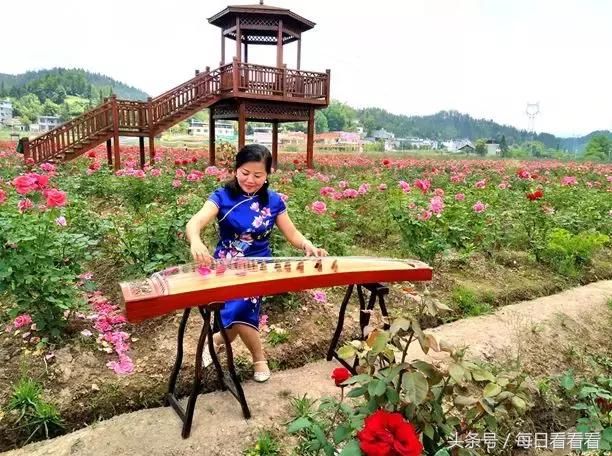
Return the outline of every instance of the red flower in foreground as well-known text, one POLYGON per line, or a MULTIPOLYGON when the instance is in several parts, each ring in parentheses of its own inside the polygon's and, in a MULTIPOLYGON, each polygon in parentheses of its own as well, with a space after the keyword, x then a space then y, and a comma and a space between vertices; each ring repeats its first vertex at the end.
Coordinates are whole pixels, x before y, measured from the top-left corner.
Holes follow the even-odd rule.
POLYGON ((364 428, 356 434, 359 442, 360 448, 366 456, 417 456, 421 455, 423 451, 423 447, 415 430, 412 424, 406 421, 400 413, 379 410, 366 418, 364 422, 364 428))
POLYGON ((349 370, 343 367, 339 368, 337 368, 333 370, 331 377, 335 382, 336 386, 338 386, 342 387, 341 383, 342 383, 351 377, 351 374, 349 370))

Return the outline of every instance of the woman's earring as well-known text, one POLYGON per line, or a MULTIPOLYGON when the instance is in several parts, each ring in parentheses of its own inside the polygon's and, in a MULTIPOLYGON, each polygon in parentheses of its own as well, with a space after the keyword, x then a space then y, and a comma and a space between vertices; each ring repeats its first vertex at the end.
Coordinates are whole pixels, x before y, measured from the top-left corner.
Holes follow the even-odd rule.
POLYGON ((266 184, 268 184, 268 180, 266 178, 265 183, 266 184))

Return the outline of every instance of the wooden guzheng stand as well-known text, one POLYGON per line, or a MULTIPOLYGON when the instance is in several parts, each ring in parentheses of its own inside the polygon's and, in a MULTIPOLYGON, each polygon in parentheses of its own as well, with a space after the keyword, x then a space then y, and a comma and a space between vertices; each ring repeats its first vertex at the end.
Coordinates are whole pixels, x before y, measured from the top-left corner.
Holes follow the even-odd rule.
POLYGON ((419 261, 368 257, 278 257, 273 258, 239 257, 230 260, 216 260, 209 268, 191 264, 173 267, 154 274, 149 279, 120 283, 127 320, 133 323, 184 308, 183 316, 178 331, 177 355, 170 378, 166 402, 173 407, 183 422, 182 437, 187 438, 190 432, 196 400, 200 389, 202 372, 202 354, 206 340, 220 383, 232 393, 240 403, 245 418, 250 418, 250 412, 234 367, 232 350, 225 329, 219 324, 220 331, 225 342, 228 364, 228 375, 224 375, 221 365, 213 347, 212 330, 211 315, 220 323, 220 311, 226 300, 256 296, 265 296, 308 289, 348 285, 340 310, 338 322, 327 355, 327 360, 336 359, 354 373, 357 366, 357 359, 351 366, 337 355, 336 349, 342 330, 347 306, 356 286, 360 307, 360 324, 362 336, 371 316, 367 310, 372 310, 378 301, 383 316, 388 316, 384 298, 389 290, 381 282, 427 281, 432 279, 432 269, 426 264, 419 261), (176 395, 176 384, 183 357, 183 344, 185 329, 192 307, 197 307, 203 320, 203 325, 198 341, 195 363, 195 377, 186 410, 180 405, 176 395), (371 294, 366 302, 365 291, 371 294))

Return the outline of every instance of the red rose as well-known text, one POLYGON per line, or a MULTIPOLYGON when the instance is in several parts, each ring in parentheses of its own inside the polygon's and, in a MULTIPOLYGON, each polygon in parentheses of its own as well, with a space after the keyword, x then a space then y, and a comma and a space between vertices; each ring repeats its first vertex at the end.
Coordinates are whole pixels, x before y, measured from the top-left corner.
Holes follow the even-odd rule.
POLYGON ((336 386, 338 386, 342 387, 341 383, 342 383, 351 377, 351 374, 349 370, 343 367, 339 368, 337 368, 333 370, 331 377, 335 382, 336 386))
POLYGON ((96 152, 94 150, 90 150, 87 154, 87 157, 90 158, 95 158, 96 156, 96 152))
POLYGON ((423 451, 423 447, 415 430, 412 424, 406 421, 400 413, 379 410, 374 413, 365 419, 363 429, 356 434, 359 441, 360 448, 366 456, 417 456, 421 455, 423 451))
POLYGON ((195 156, 193 156, 191 160, 194 164, 195 163, 198 161, 198 158, 195 156))
POLYGON ((176 159, 175 158, 174 165, 176 166, 180 166, 182 162, 180 161, 182 160, 176 159))
POLYGON ((526 195, 529 200, 532 201, 539 199, 541 199, 544 195, 542 190, 540 189, 537 190, 531 193, 527 193, 526 195))

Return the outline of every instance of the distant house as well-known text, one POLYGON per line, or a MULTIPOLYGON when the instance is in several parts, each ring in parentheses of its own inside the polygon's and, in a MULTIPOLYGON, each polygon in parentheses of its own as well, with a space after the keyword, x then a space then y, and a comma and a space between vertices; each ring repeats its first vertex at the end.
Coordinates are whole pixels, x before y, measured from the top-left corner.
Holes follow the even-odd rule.
POLYGON ((383 129, 373 131, 371 135, 371 139, 375 141, 380 141, 384 143, 384 151, 396 150, 399 146, 399 141, 396 140, 395 135, 391 132, 386 131, 383 127, 383 129))
POLYGON ((458 153, 467 153, 465 154, 473 153, 475 152, 475 148, 471 141, 467 140, 462 143, 462 144, 458 145, 457 150, 458 153))
POLYGON ((314 138, 314 142, 319 144, 330 145, 342 145, 346 144, 355 145, 359 143, 361 139, 359 133, 355 132, 331 131, 332 132, 327 132, 315 134, 314 138))
POLYGON ((57 127, 62 123, 59 116, 38 116, 36 124, 30 124, 30 130, 33 131, 44 132, 49 131, 57 127))
MULTIPOLYGON (((215 137, 218 139, 233 139, 235 135, 233 126, 231 122, 227 121, 215 121, 215 137)), ((186 132, 190 135, 197 136, 201 136, 208 137, 209 133, 209 127, 207 122, 198 121, 192 118, 189 122, 189 126, 186 132)))
POLYGON ((13 106, 10 100, 7 99, 3 101, 0 101, 0 124, 6 124, 9 120, 13 118, 13 106))
POLYGON ((298 145, 305 144, 306 140, 306 134, 303 132, 296 131, 298 132, 291 132, 279 133, 279 143, 283 145, 293 145, 297 146, 298 145))
POLYGON ((487 156, 497 156, 501 155, 501 151, 500 146, 499 144, 492 140, 487 140, 486 143, 487 152, 486 153, 487 156))
POLYGON ((454 153, 470 153, 475 151, 475 148, 471 141, 467 139, 463 139, 461 140, 452 140, 443 142, 442 144, 449 152, 454 153))

